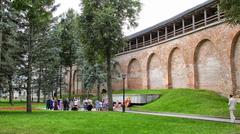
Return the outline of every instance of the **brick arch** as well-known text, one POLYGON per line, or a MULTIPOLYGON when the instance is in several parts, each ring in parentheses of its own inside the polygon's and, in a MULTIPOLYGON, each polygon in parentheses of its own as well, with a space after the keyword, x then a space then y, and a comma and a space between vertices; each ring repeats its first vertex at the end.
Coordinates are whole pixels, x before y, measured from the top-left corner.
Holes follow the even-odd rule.
POLYGON ((148 58, 147 61, 147 85, 148 89, 157 89, 164 88, 164 75, 163 71, 161 67, 160 60, 156 54, 157 53, 151 53, 148 58))
POLYGON ((117 61, 113 66, 113 74, 112 78, 113 78, 112 82, 112 86, 113 90, 119 90, 123 88, 122 85, 122 76, 121 76, 123 72, 121 66, 117 61))
POLYGON ((232 93, 235 95, 240 95, 240 30, 234 37, 232 42, 230 56, 231 73, 232 77, 233 87, 232 93))
POLYGON ((180 48, 176 47, 172 49, 169 55, 168 62, 168 82, 169 88, 186 88, 188 84, 186 83, 188 82, 187 75, 188 75, 187 72, 186 64, 183 55, 183 53, 180 48))
POLYGON ((142 77, 143 75, 140 62, 135 58, 134 58, 129 62, 128 66, 127 77, 127 84, 129 89, 142 89, 143 85, 142 83, 143 81, 142 77))
POLYGON ((195 84, 195 88, 206 89, 217 91, 223 90, 225 90, 221 88, 224 86, 224 82, 222 78, 223 74, 221 67, 222 66, 221 61, 219 58, 219 55, 217 49, 216 49, 214 44, 211 40, 207 39, 202 39, 197 45, 194 52, 194 68, 195 84))

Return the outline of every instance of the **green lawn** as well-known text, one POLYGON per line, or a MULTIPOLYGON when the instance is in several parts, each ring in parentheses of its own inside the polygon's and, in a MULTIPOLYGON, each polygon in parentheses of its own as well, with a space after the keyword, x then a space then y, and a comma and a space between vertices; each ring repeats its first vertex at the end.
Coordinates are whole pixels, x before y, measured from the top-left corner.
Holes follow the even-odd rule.
POLYGON ((142 115, 125 113, 111 112, 72 112, 40 111, 36 111, 31 114, 28 114, 24 112, 0 112, 0 134, 237 134, 240 130, 240 125, 226 123, 222 123, 203 121, 185 119, 165 117, 154 116, 148 115, 142 115))
MULTIPOLYGON (((131 94, 159 94, 161 95, 159 99, 151 103, 141 106, 133 107, 132 110, 148 111, 161 112, 173 112, 178 113, 197 114, 214 116, 223 117, 229 117, 228 105, 228 99, 224 97, 220 96, 214 92, 205 90, 180 89, 167 89, 163 90, 127 90, 126 93, 131 94)), ((240 106, 238 103, 237 110, 237 116, 240 117, 240 106)), ((121 91, 118 91, 114 93, 121 93, 121 91)))

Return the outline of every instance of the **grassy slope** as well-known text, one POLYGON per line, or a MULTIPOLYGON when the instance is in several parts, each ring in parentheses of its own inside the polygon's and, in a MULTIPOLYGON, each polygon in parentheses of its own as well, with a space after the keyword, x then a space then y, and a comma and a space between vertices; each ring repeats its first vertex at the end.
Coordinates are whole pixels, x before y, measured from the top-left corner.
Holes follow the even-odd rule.
MULTIPOLYGON (((209 115, 214 116, 225 117, 229 117, 228 108, 228 99, 224 97, 220 96, 213 92, 204 90, 179 89, 176 89, 172 90, 131 90, 126 92, 132 94, 138 93, 136 94, 161 94, 161 95, 160 99, 146 105, 132 108, 134 110, 148 111, 163 112, 174 112, 179 113, 196 114, 209 115)), ((238 104, 237 116, 240 117, 240 107, 238 104)), ((115 93, 122 93, 119 91, 115 93)))
POLYGON ((152 116, 148 115, 141 115, 124 113, 110 112, 71 112, 40 111, 29 114, 23 112, 0 112, 0 134, 101 134, 150 134, 191 134, 225 134, 236 133, 240 131, 240 125, 235 125, 226 123, 222 123, 202 121, 175 118, 165 117, 152 116))

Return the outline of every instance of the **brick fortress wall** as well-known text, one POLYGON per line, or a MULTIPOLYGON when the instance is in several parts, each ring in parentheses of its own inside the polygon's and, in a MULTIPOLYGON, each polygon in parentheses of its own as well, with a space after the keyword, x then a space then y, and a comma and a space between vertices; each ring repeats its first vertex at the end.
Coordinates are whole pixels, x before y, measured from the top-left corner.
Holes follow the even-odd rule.
MULTIPOLYGON (((240 38, 239 34, 240 30, 240 26, 231 26, 225 23, 219 23, 218 25, 214 25, 210 27, 201 29, 196 31, 163 43, 157 43, 151 46, 118 55, 115 59, 118 62, 117 67, 120 73, 127 74, 126 81, 126 88, 131 89, 152 89, 175 88, 194 88, 211 90, 226 95, 233 93, 235 91, 240 95, 240 38)), ((122 89, 122 79, 113 80, 113 87, 115 90, 122 89)))

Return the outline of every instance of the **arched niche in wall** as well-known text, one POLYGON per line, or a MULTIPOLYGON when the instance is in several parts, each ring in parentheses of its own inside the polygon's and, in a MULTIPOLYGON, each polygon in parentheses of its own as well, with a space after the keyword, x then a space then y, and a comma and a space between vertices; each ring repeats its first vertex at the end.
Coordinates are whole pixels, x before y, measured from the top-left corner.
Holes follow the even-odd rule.
POLYGON ((73 82, 72 89, 74 90, 72 90, 73 94, 77 94, 77 71, 75 70, 73 74, 73 80, 72 78, 73 82))
POLYGON ((148 84, 148 88, 151 89, 159 89, 164 88, 164 73, 161 67, 160 62, 156 54, 154 53, 152 53, 149 57, 147 63, 147 68, 148 84))
POLYGON ((133 59, 129 62, 128 69, 127 81, 128 83, 128 89, 142 89, 142 73, 141 66, 138 60, 137 59, 133 59))
POLYGON ((238 33, 235 37, 233 41, 233 43, 231 51, 231 67, 232 73, 233 87, 233 91, 231 91, 235 94, 236 94, 240 95, 240 32, 238 32, 238 33))
POLYGON ((123 88, 122 85, 123 87, 122 82, 122 70, 120 65, 117 61, 113 66, 112 77, 112 89, 115 90, 119 90, 123 88))
POLYGON ((207 89, 217 91, 223 87, 224 87, 224 81, 222 80, 223 70, 221 70, 221 62, 218 57, 218 53, 214 46, 214 44, 209 40, 202 40, 197 46, 195 50, 194 56, 195 82, 195 87, 198 88, 203 89, 207 89))
POLYGON ((73 86, 72 84, 73 92, 72 90, 73 94, 80 94, 81 91, 80 91, 82 88, 82 83, 79 77, 81 76, 79 74, 81 73, 77 70, 75 70, 73 74, 73 86))
POLYGON ((188 82, 187 75, 187 70, 183 55, 182 51, 178 48, 177 47, 173 49, 172 50, 169 56, 168 64, 168 68, 169 86, 171 88, 186 88, 188 84, 186 83, 188 82))

